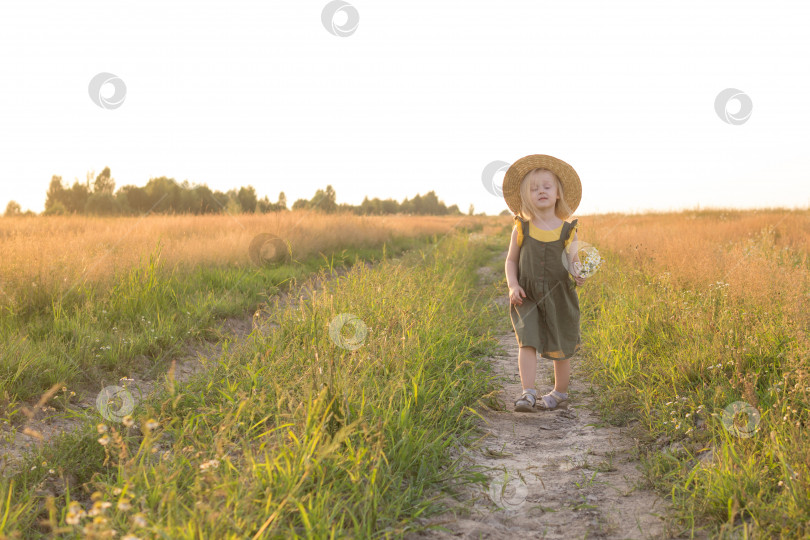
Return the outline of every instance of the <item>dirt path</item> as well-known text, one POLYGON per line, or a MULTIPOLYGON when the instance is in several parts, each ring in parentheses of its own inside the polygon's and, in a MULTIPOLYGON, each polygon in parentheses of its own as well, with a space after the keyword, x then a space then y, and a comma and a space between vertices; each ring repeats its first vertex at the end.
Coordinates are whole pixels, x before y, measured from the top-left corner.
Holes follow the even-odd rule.
MULTIPOLYGON (((408 539, 491 538, 676 538, 675 533, 666 530, 662 516, 666 513, 667 503, 651 491, 642 488, 642 477, 633 454, 635 442, 627 430, 601 423, 597 414, 590 409, 589 385, 581 375, 579 355, 573 358, 568 409, 522 413, 513 412, 513 404, 522 392, 517 361, 518 349, 514 334, 510 332, 497 337, 505 355, 490 358, 494 369, 504 383, 497 396, 504 410, 477 409, 486 422, 477 421, 484 434, 472 448, 454 448, 452 459, 460 457, 463 469, 481 471, 491 479, 489 490, 475 484, 457 487, 459 500, 445 496, 441 500, 453 510, 420 523, 425 524, 440 524, 451 532, 435 530, 407 535, 408 539)), ((552 362, 539 359, 536 386, 540 395, 551 390, 552 362)), ((478 272, 485 280, 491 269, 478 272)))

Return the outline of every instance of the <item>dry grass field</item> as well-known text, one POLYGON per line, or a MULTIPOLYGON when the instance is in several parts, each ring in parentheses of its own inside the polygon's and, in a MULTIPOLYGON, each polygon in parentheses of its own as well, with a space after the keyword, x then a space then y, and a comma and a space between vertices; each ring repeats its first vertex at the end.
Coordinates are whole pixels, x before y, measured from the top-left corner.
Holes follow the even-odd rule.
POLYGON ((301 260, 318 253, 328 254, 348 248, 376 247, 395 238, 420 237, 433 234, 444 234, 456 227, 471 227, 488 221, 480 216, 359 216, 351 213, 327 214, 308 211, 291 211, 282 213, 197 216, 186 215, 106 218, 87 216, 12 217, 0 219, 0 304, 23 310, 31 302, 48 304, 47 299, 68 289, 87 284, 103 287, 112 283, 147 259, 160 241, 162 247, 161 260, 166 270, 196 267, 251 266, 249 247, 256 235, 270 233, 289 242, 293 258, 301 260))

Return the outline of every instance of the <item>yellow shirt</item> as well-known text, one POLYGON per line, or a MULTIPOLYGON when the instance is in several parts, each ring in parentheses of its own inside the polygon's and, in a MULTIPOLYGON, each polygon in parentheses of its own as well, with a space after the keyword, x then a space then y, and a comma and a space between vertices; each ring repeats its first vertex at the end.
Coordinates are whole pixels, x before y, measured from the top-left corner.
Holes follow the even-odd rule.
MULTIPOLYGON (((549 242, 558 240, 561 236, 562 228, 565 222, 561 223, 560 226, 553 230, 543 230, 536 227, 533 222, 529 221, 529 236, 530 236, 540 241, 549 242)), ((520 217, 515 216, 514 220, 518 233, 517 242, 519 247, 522 246, 523 236, 523 230, 520 225, 521 221, 520 217)), ((564 243, 564 247, 568 248, 576 233, 578 228, 578 223, 569 232, 569 236, 564 243)))
POLYGON ((563 223, 555 229, 551 230, 546 230, 540 229, 533 224, 530 220, 529 225, 529 236, 530 236, 540 241, 547 242, 552 242, 558 240, 562 231, 563 223))

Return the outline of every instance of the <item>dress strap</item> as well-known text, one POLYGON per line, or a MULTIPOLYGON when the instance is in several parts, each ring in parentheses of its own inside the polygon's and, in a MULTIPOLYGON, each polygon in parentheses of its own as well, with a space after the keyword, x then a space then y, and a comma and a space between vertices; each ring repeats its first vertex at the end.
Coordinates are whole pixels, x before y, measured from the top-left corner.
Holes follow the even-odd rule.
POLYGON ((564 242, 564 247, 567 248, 569 244, 573 241, 574 236, 578 228, 578 219, 574 219, 571 223, 566 222, 566 227, 563 231, 562 236, 566 238, 564 242))
POLYGON ((525 229, 527 228, 528 221, 523 221, 517 214, 514 218, 515 227, 517 228, 517 243, 519 247, 521 247, 525 236, 529 232, 525 229))

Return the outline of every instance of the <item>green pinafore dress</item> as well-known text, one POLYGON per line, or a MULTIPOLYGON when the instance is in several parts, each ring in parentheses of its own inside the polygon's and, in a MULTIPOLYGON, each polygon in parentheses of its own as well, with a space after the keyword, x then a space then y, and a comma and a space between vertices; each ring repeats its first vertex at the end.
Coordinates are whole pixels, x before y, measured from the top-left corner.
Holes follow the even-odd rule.
POLYGON ((520 227, 518 237, 520 248, 518 270, 518 283, 527 294, 521 305, 510 304, 510 316, 519 347, 532 346, 545 358, 559 360, 567 359, 576 354, 581 346, 579 305, 575 281, 563 264, 563 254, 577 227, 577 220, 563 223, 560 236, 556 241, 544 242, 530 236, 530 222, 515 216, 515 226, 520 227))

